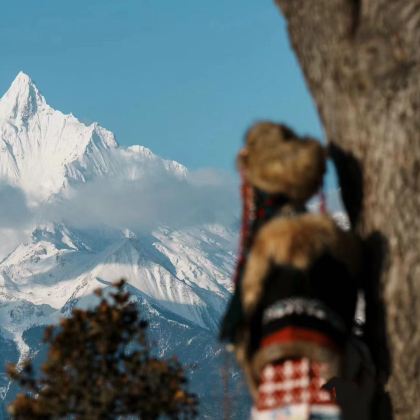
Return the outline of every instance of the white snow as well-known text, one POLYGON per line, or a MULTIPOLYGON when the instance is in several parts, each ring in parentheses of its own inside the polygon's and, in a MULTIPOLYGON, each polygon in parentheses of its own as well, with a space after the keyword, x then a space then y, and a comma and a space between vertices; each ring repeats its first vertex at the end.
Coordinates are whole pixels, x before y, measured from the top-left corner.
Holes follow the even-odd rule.
POLYGON ((58 193, 70 185, 91 180, 98 176, 109 175, 127 176, 131 179, 140 178, 144 171, 156 168, 163 168, 180 176, 185 175, 187 169, 177 162, 166 161, 156 156, 147 148, 140 146, 133 146, 126 149, 119 148, 113 133, 103 128, 96 123, 85 125, 72 115, 66 115, 50 107, 28 75, 20 72, 7 92, 0 100, 0 179, 23 189, 28 195, 32 203, 39 203, 58 193))
MULTIPOLYGON (((91 301, 93 291, 98 287, 104 287, 123 277, 153 307, 170 313, 190 324, 208 331, 215 331, 231 289, 230 276, 234 260, 235 234, 228 227, 217 225, 195 227, 176 231, 163 226, 150 233, 134 232, 124 227, 91 231, 76 229, 53 220, 34 227, 28 234, 28 240, 19 244, 0 264, 0 320, 3 330, 14 337, 22 356, 29 351, 22 338, 23 332, 33 326, 53 322, 61 316, 69 314, 75 304, 85 305, 91 301)), ((59 199, 77 185, 107 176, 142 182, 143 175, 162 171, 177 179, 187 176, 187 169, 179 163, 162 159, 144 146, 119 147, 113 134, 96 123, 85 125, 72 115, 66 115, 50 107, 28 75, 20 72, 0 102, 0 179, 22 189, 33 207, 59 199)))

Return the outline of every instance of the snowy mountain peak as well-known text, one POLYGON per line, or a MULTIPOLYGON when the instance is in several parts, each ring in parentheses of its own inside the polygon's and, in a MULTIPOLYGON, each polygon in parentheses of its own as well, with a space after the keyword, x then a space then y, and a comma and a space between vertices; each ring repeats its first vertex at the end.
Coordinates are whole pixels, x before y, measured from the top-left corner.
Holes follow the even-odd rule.
POLYGON ((182 176, 186 173, 186 168, 176 162, 166 161, 153 154, 150 150, 141 146, 136 146, 126 149, 118 147, 114 134, 96 123, 86 125, 71 114, 66 115, 48 105, 38 89, 27 74, 20 72, 15 79, 6 93, 0 100, 0 180, 21 188, 28 196, 30 203, 35 204, 48 200, 53 196, 77 184, 85 183, 98 177, 127 175, 131 179, 141 178, 144 173, 154 168, 161 169, 182 176))
POLYGON ((46 105, 45 99, 41 94, 36 86, 28 75, 21 71, 18 74, 8 90, 0 101, 0 120, 3 119, 15 120, 19 123, 25 122, 31 116, 35 114, 38 110, 46 105))
MULTIPOLYGON (((97 303, 93 293, 98 287, 105 288, 123 277, 144 318, 148 319, 151 336, 161 356, 177 354, 189 366, 197 366, 192 371, 194 389, 201 393, 199 386, 210 383, 213 389, 224 389, 218 385, 221 353, 215 338, 219 320, 231 290, 230 274, 234 263, 232 244, 236 243, 235 236, 227 226, 205 224, 206 215, 199 226, 189 226, 190 219, 199 220, 194 213, 208 209, 200 204, 193 212, 189 205, 204 201, 205 205, 213 206, 199 185, 192 184, 187 169, 178 162, 163 159, 144 146, 119 147, 112 132, 95 123, 86 125, 71 114, 66 115, 50 107, 29 76, 21 71, 0 101, 0 183, 20 189, 30 206, 25 212, 23 231, 0 227, 0 247, 12 237, 13 243, 4 247, 0 256, 0 404, 0 419, 4 418, 2 408, 17 394, 2 367, 6 361, 20 362, 29 355, 39 357, 46 352, 40 346, 42 326, 56 323, 60 317, 69 315, 74 307, 86 307, 97 303), (217 379, 210 379, 208 372, 215 372, 217 379)), ((209 400, 218 401, 212 392, 209 400)), ((19 208, 21 200, 13 200, 19 208)), ((205 418, 221 418, 216 414, 205 418)))

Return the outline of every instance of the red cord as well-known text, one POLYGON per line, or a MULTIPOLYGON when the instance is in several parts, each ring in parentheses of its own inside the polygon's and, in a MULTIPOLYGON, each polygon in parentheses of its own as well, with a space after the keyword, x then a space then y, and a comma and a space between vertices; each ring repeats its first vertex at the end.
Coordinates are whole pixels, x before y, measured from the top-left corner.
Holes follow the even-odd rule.
POLYGON ((249 225, 251 209, 251 204, 253 199, 252 194, 252 188, 250 185, 241 174, 242 182, 241 190, 242 202, 242 216, 240 236, 239 243, 238 255, 238 259, 234 276, 234 283, 236 284, 239 278, 241 268, 244 263, 244 255, 246 243, 248 239, 249 231, 249 225))

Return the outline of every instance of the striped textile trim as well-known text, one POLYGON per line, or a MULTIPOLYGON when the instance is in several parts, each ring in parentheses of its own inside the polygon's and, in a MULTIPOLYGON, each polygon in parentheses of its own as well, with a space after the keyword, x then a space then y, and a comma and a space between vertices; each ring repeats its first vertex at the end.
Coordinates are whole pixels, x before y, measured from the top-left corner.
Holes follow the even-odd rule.
POLYGON ((320 300, 304 297, 293 297, 289 298, 283 299, 277 301, 264 310, 263 319, 263 325, 294 314, 299 315, 306 315, 331 324, 335 328, 340 331, 345 332, 346 328, 345 324, 339 315, 333 311, 320 300))
POLYGON ((330 348, 334 349, 338 348, 336 342, 324 334, 319 332, 308 329, 296 327, 286 327, 264 338, 261 343, 262 347, 284 342, 301 341, 307 341, 316 343, 321 346, 330 348))

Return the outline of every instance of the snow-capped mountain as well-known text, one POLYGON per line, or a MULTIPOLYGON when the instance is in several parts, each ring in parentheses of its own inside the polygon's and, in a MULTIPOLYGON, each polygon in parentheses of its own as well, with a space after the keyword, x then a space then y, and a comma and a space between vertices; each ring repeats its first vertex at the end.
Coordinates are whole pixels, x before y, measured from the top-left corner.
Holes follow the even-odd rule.
MULTIPOLYGON (((149 230, 111 226, 101 223, 96 226, 75 226, 62 220, 47 220, 41 216, 44 206, 62 202, 82 185, 88 185, 98 179, 117 179, 141 184, 165 172, 166 179, 175 179, 182 184, 188 176, 188 170, 179 163, 162 159, 143 146, 119 147, 112 133, 96 124, 85 125, 72 115, 66 115, 50 107, 28 75, 20 72, 9 89, 0 100, 0 181, 23 191, 32 212, 37 215, 25 231, 25 239, 0 261, 0 344, 5 350, 0 361, 16 361, 28 355, 40 359, 44 351, 39 343, 41 327, 69 314, 75 305, 84 306, 94 303, 93 291, 99 287, 106 287, 120 278, 125 278, 144 315, 151 320, 151 334, 161 355, 178 354, 182 360, 198 366, 192 375, 192 388, 203 394, 203 418, 220 418, 222 386, 217 384, 222 354, 216 338, 218 323, 231 290, 230 277, 234 260, 235 233, 228 224, 212 223, 177 228, 162 225, 149 230), (209 387, 217 391, 212 394, 207 392, 209 387)), ((0 396, 8 402, 16 392, 0 368, 0 396)), ((135 209, 141 218, 142 208, 135 209)))
POLYGON ((135 146, 120 150, 113 134, 96 123, 86 125, 77 120, 72 114, 66 115, 50 107, 28 75, 20 72, 0 102, 0 178, 23 189, 34 201, 43 201, 72 184, 91 180, 98 176, 109 175, 116 175, 136 178, 146 171, 154 170, 154 166, 161 167, 181 176, 185 173, 186 168, 176 162, 166 161, 157 157, 145 147, 135 146))

